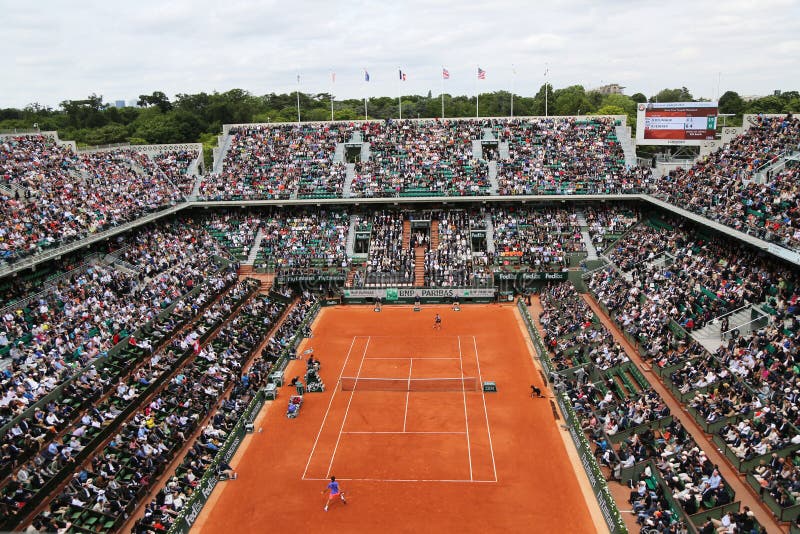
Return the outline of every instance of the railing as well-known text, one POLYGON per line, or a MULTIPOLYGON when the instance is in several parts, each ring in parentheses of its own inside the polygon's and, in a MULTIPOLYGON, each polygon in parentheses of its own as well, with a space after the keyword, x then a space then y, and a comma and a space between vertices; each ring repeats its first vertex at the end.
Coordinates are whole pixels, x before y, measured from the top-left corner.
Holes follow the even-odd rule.
POLYGON ((733 327, 726 331, 721 333, 721 337, 723 340, 735 336, 743 335, 751 333, 755 329, 761 328, 769 322, 769 316, 760 314, 758 317, 742 324, 733 327))

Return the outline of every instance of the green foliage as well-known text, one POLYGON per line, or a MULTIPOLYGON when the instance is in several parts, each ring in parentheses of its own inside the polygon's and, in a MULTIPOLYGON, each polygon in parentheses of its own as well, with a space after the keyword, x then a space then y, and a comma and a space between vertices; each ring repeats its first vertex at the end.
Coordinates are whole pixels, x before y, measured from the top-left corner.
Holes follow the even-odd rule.
POLYGON ((719 111, 722 113, 740 114, 745 107, 745 104, 739 94, 733 91, 726 91, 720 98, 718 103, 719 105, 719 111))
POLYGON ((562 89, 556 90, 554 94, 555 98, 555 105, 553 114, 558 115, 578 115, 591 113, 594 109, 582 85, 575 85, 562 89))
POLYGON ((694 101, 694 98, 686 87, 684 87, 677 89, 663 89, 649 100, 653 102, 658 102, 662 103, 669 102, 689 102, 694 101))
MULTIPOLYGON (((57 110, 33 102, 22 109, 0 109, 0 130, 29 130, 36 124, 42 131, 57 130, 62 139, 73 139, 82 146, 125 142, 138 143, 160 143, 203 142, 205 149, 206 165, 211 166, 211 153, 223 124, 257 122, 293 122, 297 120, 297 93, 254 95, 239 88, 223 92, 178 94, 171 100, 161 91, 139 96, 139 107, 114 108, 103 102, 103 97, 93 94, 82 100, 64 100, 57 110)), ((545 116, 545 89, 547 89, 547 113, 551 115, 600 114, 626 114, 629 125, 635 128, 636 104, 648 101, 642 93, 631 95, 602 95, 596 92, 587 92, 579 85, 556 89, 550 84, 541 86, 534 96, 514 95, 514 116, 545 116)), ((788 91, 745 102, 734 91, 727 91, 720 99, 720 112, 737 114, 726 119, 728 125, 741 124, 742 113, 767 113, 800 112, 800 92, 788 91)), ((404 118, 429 118, 441 116, 441 97, 429 91, 423 95, 402 95, 404 118)), ((305 94, 300 93, 301 117, 304 121, 326 121, 330 119, 330 93, 305 94)), ((511 109, 511 95, 507 90, 480 94, 480 115, 488 117, 509 116, 511 109)), ((444 94, 445 117, 475 117, 475 96, 444 94)), ((398 114, 397 97, 376 97, 369 100, 369 118, 374 119, 396 118, 398 114)), ((346 121, 364 118, 364 104, 362 99, 334 100, 335 120, 346 121)), ((659 102, 694 100, 688 89, 684 87, 677 89, 664 89, 652 97, 659 102)))
POLYGON ((612 105, 604 105, 592 114, 597 115, 625 115, 626 113, 624 109, 620 107, 612 105))

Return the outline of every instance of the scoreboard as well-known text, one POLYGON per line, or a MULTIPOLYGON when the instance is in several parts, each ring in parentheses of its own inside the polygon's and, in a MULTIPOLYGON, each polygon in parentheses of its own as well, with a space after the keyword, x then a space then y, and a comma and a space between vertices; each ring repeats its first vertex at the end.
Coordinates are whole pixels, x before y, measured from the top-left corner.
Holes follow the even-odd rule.
POLYGON ((678 102, 676 103, 644 103, 638 104, 637 122, 637 144, 650 145, 699 145, 704 141, 714 140, 716 136, 716 130, 718 107, 717 102, 678 102))

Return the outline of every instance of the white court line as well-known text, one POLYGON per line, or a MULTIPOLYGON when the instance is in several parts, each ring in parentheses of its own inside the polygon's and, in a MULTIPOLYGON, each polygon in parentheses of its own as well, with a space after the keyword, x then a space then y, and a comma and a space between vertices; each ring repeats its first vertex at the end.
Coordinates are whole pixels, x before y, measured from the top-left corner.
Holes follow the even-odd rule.
POLYGON ((478 370, 479 385, 481 388, 481 394, 483 402, 487 431, 492 459, 493 469, 495 477, 495 482, 497 482, 497 472, 491 433, 489 424, 488 413, 486 406, 486 400, 485 393, 482 386, 483 382, 480 367, 477 345, 475 336, 473 336, 473 341, 475 354, 478 370))
MULTIPOLYGON (((339 388, 335 387, 330 399, 329 403, 314 443, 311 450, 303 475, 304 478, 306 474, 320 437, 322 431, 324 427, 335 396, 339 388)), ((342 367, 339 377, 337 380, 337 385, 341 378, 349 358, 356 339, 359 336, 354 336, 342 367)))
POLYGON ((406 429, 406 425, 408 409, 408 405, 411 388, 411 381, 413 365, 413 359, 414 358, 410 359, 409 372, 407 387, 405 406, 404 418, 403 425, 403 432, 405 433, 406 429))
POLYGON ((464 379, 462 354, 460 336, 458 336, 459 362, 461 374, 462 388, 462 394, 466 428, 466 436, 468 448, 468 453, 470 476, 471 481, 473 478, 473 472, 471 454, 471 449, 469 433, 468 415, 467 411, 466 394, 463 381, 464 379))
POLYGON ((343 429, 345 425, 350 406, 356 389, 358 380, 364 360, 371 338, 368 336, 357 373, 355 379, 355 383, 350 395, 337 439, 334 449, 331 456, 328 469, 326 473, 326 478, 329 477, 341 437, 343 429))
MULTIPOLYGON (((388 482, 392 483, 399 482, 410 482, 414 483, 423 482, 448 483, 497 483, 496 480, 445 479, 389 479, 367 478, 343 478, 337 477, 337 481, 357 481, 380 482, 388 482)), ((329 478, 303 478, 303 480, 310 481, 329 481, 329 478)))
POLYGON ((395 434, 393 435, 402 434, 456 434, 458 435, 466 433, 464 432, 436 431, 371 431, 343 431, 342 434, 395 434))
POLYGON ((368 358, 365 358, 365 360, 457 360, 460 358, 450 357, 372 357, 368 358))

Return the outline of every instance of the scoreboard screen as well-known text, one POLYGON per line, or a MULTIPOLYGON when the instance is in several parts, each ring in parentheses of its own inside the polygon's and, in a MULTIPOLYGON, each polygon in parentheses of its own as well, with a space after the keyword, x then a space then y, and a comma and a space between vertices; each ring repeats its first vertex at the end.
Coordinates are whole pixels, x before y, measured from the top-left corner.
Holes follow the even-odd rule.
POLYGON ((687 145, 698 144, 716 138, 716 130, 718 107, 717 102, 680 102, 676 103, 643 103, 638 105, 637 124, 637 144, 650 145, 661 145, 674 144, 687 145))

